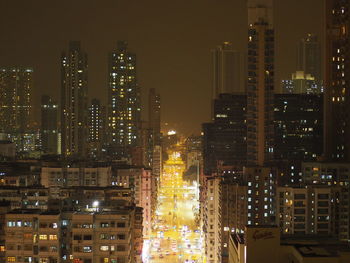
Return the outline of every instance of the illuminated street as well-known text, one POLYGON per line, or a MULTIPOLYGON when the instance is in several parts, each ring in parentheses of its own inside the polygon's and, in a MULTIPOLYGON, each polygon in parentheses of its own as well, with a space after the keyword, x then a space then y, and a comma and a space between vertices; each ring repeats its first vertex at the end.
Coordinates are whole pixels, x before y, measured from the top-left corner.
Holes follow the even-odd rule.
POLYGON ((190 185, 182 179, 182 174, 185 169, 185 165, 182 160, 179 152, 174 151, 169 154, 169 160, 165 162, 158 199, 158 203, 157 216, 152 235, 151 241, 146 241, 146 249, 149 245, 149 252, 144 261, 153 263, 157 262, 203 262, 201 255, 201 244, 203 243, 200 237, 200 233, 195 218, 195 212, 198 211, 198 202, 196 196, 197 187, 196 183, 190 185))

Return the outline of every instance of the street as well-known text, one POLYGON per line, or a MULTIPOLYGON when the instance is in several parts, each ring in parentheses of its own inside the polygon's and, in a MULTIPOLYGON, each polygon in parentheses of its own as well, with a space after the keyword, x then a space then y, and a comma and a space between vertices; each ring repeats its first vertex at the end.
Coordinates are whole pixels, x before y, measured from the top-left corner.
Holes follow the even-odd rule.
POLYGON ((182 175, 185 170, 185 165, 182 160, 179 152, 174 151, 169 155, 169 159, 165 162, 158 195, 158 207, 151 237, 151 240, 146 240, 144 248, 148 250, 144 257, 144 262, 157 263, 166 262, 170 263, 181 262, 202 262, 201 254, 202 250, 202 243, 200 231, 196 223, 196 214, 198 211, 198 201, 196 197, 197 185, 196 183, 189 185, 189 183, 183 180, 182 175))

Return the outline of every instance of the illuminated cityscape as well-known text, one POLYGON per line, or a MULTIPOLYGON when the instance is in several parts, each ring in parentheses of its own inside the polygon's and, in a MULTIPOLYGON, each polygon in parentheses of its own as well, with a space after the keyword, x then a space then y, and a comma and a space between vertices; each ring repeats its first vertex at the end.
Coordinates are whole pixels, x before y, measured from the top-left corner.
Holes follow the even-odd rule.
POLYGON ((57 2, 12 0, 3 4, 0 25, 3 38, 0 47, 0 263, 297 263, 350 263, 350 35, 350 0, 305 0, 301 2, 269 0, 204 1, 135 1, 107 0, 103 1, 63 0, 57 2))

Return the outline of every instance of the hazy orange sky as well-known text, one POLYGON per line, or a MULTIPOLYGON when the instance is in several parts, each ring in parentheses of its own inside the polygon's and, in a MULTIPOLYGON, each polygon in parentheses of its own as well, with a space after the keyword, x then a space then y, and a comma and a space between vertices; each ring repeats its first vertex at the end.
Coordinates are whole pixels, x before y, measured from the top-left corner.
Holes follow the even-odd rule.
MULTIPOLYGON (((142 100, 144 107, 144 118, 146 118, 147 94, 149 88, 156 88, 160 92, 162 100, 162 122, 169 122, 171 127, 175 123, 179 130, 187 134, 199 132, 203 122, 209 121, 211 92, 210 73, 210 50, 224 41, 231 41, 237 50, 245 52, 247 29, 245 0, 180 0, 173 1, 159 0, 103 0, 99 1, 75 0, 46 1, 40 0, 31 1, 13 0, 0 2, 0 28, 2 35, 0 46, 0 66, 4 67, 16 65, 33 67, 35 72, 35 86, 33 92, 33 105, 38 109, 41 94, 51 95, 59 102, 60 88, 60 57, 62 50, 67 49, 69 40, 81 40, 83 49, 88 53, 89 69, 89 98, 97 97, 106 103, 107 93, 107 53, 114 49, 118 40, 128 40, 130 49, 137 54, 137 64, 138 82, 142 89, 142 100)), ((316 33, 322 38, 322 0, 275 0, 274 21, 276 32, 276 82, 290 75, 295 70, 296 42, 310 32, 316 33)), ((35 117, 39 120, 39 109, 35 110, 35 117)))

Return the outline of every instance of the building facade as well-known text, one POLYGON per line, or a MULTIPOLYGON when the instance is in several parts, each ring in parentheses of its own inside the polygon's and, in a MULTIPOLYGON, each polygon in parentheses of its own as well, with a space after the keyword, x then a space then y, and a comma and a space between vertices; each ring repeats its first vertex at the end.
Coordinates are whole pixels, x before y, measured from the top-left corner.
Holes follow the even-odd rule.
POLYGON ((47 154, 57 154, 59 150, 58 147, 58 104, 54 101, 48 95, 43 95, 41 101, 41 135, 42 151, 47 154))
POLYGON ((350 104, 348 101, 350 97, 350 91, 347 84, 350 82, 350 66, 347 62, 350 60, 349 34, 348 29, 350 16, 349 15, 349 2, 342 0, 327 0, 325 8, 326 15, 325 20, 325 64, 324 72, 325 86, 325 151, 325 158, 329 161, 350 161, 350 131, 349 118, 350 104))
POLYGON ((323 94, 274 94, 274 134, 275 138, 274 157, 277 161, 282 159, 287 160, 312 161, 322 156, 323 150, 323 94))
POLYGON ((274 44, 273 11, 272 0, 261 0, 259 1, 248 1, 248 60, 247 64, 248 68, 247 95, 247 161, 249 165, 263 165, 273 160, 274 143, 273 142, 274 135, 273 120, 273 105, 274 83, 274 44))
POLYGON ((224 165, 243 164, 246 162, 247 151, 246 142, 246 96, 239 94, 220 94, 218 99, 214 100, 214 118, 212 123, 204 123, 202 127, 203 135, 203 150, 204 170, 204 174, 209 175, 217 169, 218 162, 223 162, 224 165))
POLYGON ((306 37, 302 38, 297 45, 297 71, 303 71, 307 74, 309 74, 315 78, 319 82, 323 81, 321 67, 322 59, 321 48, 319 40, 317 35, 308 33, 306 37))
POLYGON ((140 136, 139 132, 140 126, 141 111, 140 102, 140 92, 136 77, 136 55, 128 50, 127 43, 123 41, 119 41, 116 51, 110 52, 108 64, 108 108, 109 130, 109 143, 119 159, 128 155, 128 148, 134 146, 139 146, 140 136))
POLYGON ((79 157, 85 157, 87 149, 88 123, 88 103, 87 99, 88 91, 88 76, 87 71, 88 67, 87 60, 87 55, 81 48, 80 42, 76 41, 70 41, 68 52, 63 52, 61 59, 61 80, 62 84, 61 91, 61 154, 66 157, 72 156, 79 157))
POLYGON ((240 53, 234 50, 230 42, 224 42, 223 44, 218 46, 211 51, 212 57, 212 75, 213 95, 212 99, 218 99, 219 94, 226 93, 235 93, 239 92, 241 93, 245 91, 244 86, 244 81, 242 76, 244 76, 243 57, 240 53))
POLYGON ((30 128, 31 114, 31 95, 33 87, 33 69, 29 68, 21 68, 17 67, 15 68, 4 68, 0 69, 0 131, 3 133, 17 134, 18 133, 27 133, 30 128))

